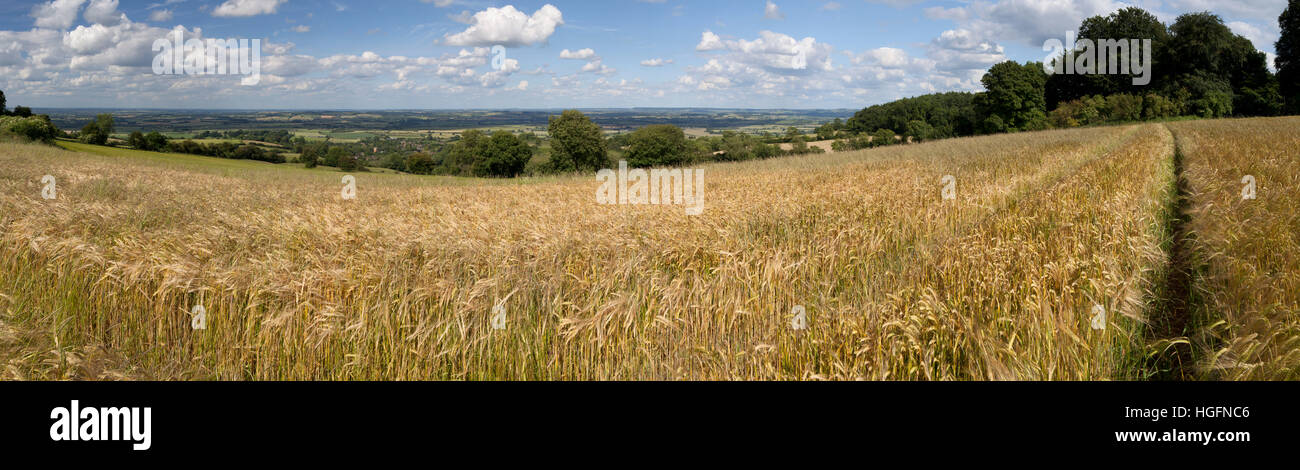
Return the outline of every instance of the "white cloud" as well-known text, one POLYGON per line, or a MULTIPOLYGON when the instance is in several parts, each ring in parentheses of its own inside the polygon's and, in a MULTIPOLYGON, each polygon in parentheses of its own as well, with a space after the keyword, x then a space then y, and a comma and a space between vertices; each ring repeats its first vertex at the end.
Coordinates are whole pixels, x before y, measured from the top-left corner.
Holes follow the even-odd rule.
POLYGON ((928 46, 928 56, 935 61, 939 69, 952 71, 959 70, 986 70, 994 64, 1008 60, 1002 47, 993 42, 977 38, 971 31, 960 29, 945 31, 928 46))
POLYGON ((150 21, 159 22, 163 22, 172 20, 174 15, 172 10, 164 9, 154 10, 149 16, 150 21))
POLYGON ((561 11, 551 4, 547 4, 529 16, 510 5, 500 8, 491 8, 475 13, 471 19, 470 27, 459 33, 447 35, 443 40, 444 44, 456 46, 484 46, 499 45, 515 47, 546 42, 559 25, 564 24, 561 11))
POLYGON ((311 31, 311 27, 306 25, 298 25, 291 28, 292 31, 299 33, 306 33, 311 31))
POLYGON ((1266 29, 1241 21, 1233 21, 1225 23, 1234 33, 1242 36, 1251 41, 1258 50, 1265 51, 1272 50, 1280 35, 1278 31, 1272 28, 1266 29))
POLYGON ((288 0, 228 0, 223 3, 213 10, 212 15, 218 17, 248 17, 266 14, 272 14, 277 12, 279 6, 288 0))
POLYGON ((121 13, 117 11, 118 4, 118 0, 92 0, 84 12, 84 17, 88 22, 110 26, 118 25, 124 17, 121 13))
POLYGON ((77 13, 86 0, 54 0, 34 7, 30 16, 35 18, 36 27, 64 30, 68 29, 76 21, 77 13))
POLYGON ((711 51, 720 50, 726 47, 725 46, 720 37, 716 34, 710 31, 705 31, 702 35, 701 41, 696 47, 696 51, 711 51))
POLYGON ((567 49, 562 50, 560 54, 560 59, 583 60, 588 60, 595 56, 594 50, 590 48, 585 48, 577 51, 571 51, 567 49))
POLYGON ((597 58, 584 65, 580 71, 585 72, 606 75, 616 72, 616 69, 605 66, 600 58, 597 58))
POLYGON ((670 64, 675 62, 671 59, 654 58, 641 61, 640 65, 648 67, 659 67, 670 64))
POLYGON ((766 3, 764 11, 764 17, 768 19, 784 19, 785 17, 784 13, 780 12, 779 8, 776 4, 769 0, 766 3))
POLYGON ((832 67, 830 55, 831 47, 823 43, 817 43, 816 38, 808 37, 798 40, 790 36, 769 31, 761 31, 759 38, 752 40, 723 40, 707 30, 696 49, 700 51, 711 51, 724 50, 730 52, 728 59, 762 67, 776 72, 795 73, 810 68, 829 71, 832 67))

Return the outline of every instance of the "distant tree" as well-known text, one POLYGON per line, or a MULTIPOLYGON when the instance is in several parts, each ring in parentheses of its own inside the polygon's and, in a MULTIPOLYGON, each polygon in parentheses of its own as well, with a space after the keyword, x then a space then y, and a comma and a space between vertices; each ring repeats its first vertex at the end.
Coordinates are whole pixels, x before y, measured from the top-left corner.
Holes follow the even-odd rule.
POLYGON ((595 171, 609 166, 606 143, 602 129, 582 113, 576 110, 566 110, 558 117, 552 116, 549 120, 548 133, 551 139, 551 156, 550 165, 552 170, 561 172, 580 171, 595 171))
POLYGON ((997 132, 1004 130, 1018 131, 1044 129, 1047 124, 1046 113, 1045 88, 1047 77, 1040 63, 1035 62, 1020 64, 1013 61, 1007 61, 995 65, 985 74, 981 81, 987 91, 976 96, 976 104, 982 115, 997 117, 1001 120, 1000 129, 994 129, 987 125, 997 121, 986 120, 986 131, 997 132))
POLYGON ((24 106, 16 106, 13 111, 13 115, 21 117, 31 117, 33 114, 31 108, 24 106))
POLYGON ((349 152, 346 152, 338 157, 338 166, 341 171, 348 172, 358 171, 363 169, 363 166, 356 156, 349 152))
POLYGON ((533 149, 522 140, 512 133, 507 131, 497 131, 479 148, 480 152, 474 166, 474 175, 481 177, 499 177, 512 178, 517 176, 521 173, 532 156, 533 149))
POLYGON ((919 120, 913 120, 908 123, 907 130, 903 135, 913 138, 914 141, 924 141, 934 138, 934 128, 927 122, 919 120))
POLYGON ((791 126, 787 128, 787 129, 783 139, 787 142, 793 143, 797 139, 802 138, 802 132, 796 127, 791 126))
POLYGON ((6 114, 6 98, 2 90, 0 90, 0 115, 6 114))
POLYGON ((326 150, 324 144, 304 144, 301 148, 299 159, 300 162, 304 163, 306 168, 315 168, 320 162, 326 150))
POLYGON ((95 122, 100 131, 105 134, 110 135, 114 133, 115 129, 115 123, 112 114, 104 113, 96 115, 95 122))
POLYGON ((834 139, 836 130, 837 130, 834 123, 829 122, 816 128, 815 132, 818 140, 829 140, 834 139))
POLYGON ((101 125, 101 120, 97 119, 85 125, 82 129, 80 135, 81 141, 95 145, 105 145, 109 139, 112 122, 111 124, 111 117, 108 121, 109 126, 107 129, 101 125))
POLYGON ((689 147, 682 129, 674 125, 650 125, 634 131, 629 137, 629 143, 626 155, 629 165, 635 167, 665 166, 679 164, 689 161, 690 157, 689 147))
POLYGON ((333 167, 340 167, 343 158, 352 155, 345 148, 337 146, 330 146, 321 161, 324 166, 333 167))
POLYGON ((791 144, 791 148, 787 153, 791 155, 804 155, 812 152, 805 139, 801 136, 793 138, 791 144))
POLYGON ((441 155, 442 167, 438 171, 444 174, 468 176, 474 174, 474 170, 478 160, 486 151, 482 148, 487 145, 489 138, 480 130, 468 130, 461 133, 458 140, 443 148, 441 155))
MULTIPOLYGON (((1300 114, 1300 0, 1290 0, 1286 8, 1279 18, 1280 36, 1275 46, 1277 56, 1275 62, 1280 93, 1285 101, 1285 112, 1292 114, 1300 114)), ((0 93, 0 108, 4 107, 2 95, 0 93)))
POLYGON ((127 144, 131 147, 140 150, 148 150, 148 144, 144 135, 144 134, 139 131, 134 131, 128 135, 127 144))
POLYGON ((152 151, 162 151, 168 146, 168 139, 159 132, 153 131, 144 136, 146 148, 152 151))
POLYGON ((896 144, 896 135, 891 129, 880 129, 873 133, 871 141, 872 146, 884 146, 896 144))
POLYGON ((907 127, 911 121, 922 120, 934 127, 933 139, 972 135, 976 133, 979 121, 974 103, 975 94, 962 92, 945 93, 924 95, 871 106, 858 112, 846 122, 836 127, 836 131, 842 130, 855 134, 866 134, 881 128, 891 129, 897 134, 907 134, 907 127))
POLYGON ((714 157, 718 161, 740 161, 754 159, 765 159, 778 155, 778 149, 774 146, 763 142, 759 139, 751 135, 728 130, 723 132, 719 146, 721 153, 714 157))
POLYGON ((421 175, 428 175, 433 173, 437 164, 430 155, 420 152, 416 152, 407 157, 405 164, 406 171, 410 173, 421 175))

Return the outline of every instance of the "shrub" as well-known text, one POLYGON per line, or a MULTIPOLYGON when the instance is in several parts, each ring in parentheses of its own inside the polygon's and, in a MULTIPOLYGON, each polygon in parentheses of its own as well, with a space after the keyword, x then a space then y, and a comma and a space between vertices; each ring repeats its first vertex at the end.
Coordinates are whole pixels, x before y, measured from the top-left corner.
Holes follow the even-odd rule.
POLYGON ((10 116, 0 117, 0 130, 11 133, 32 141, 51 141, 61 133, 51 122, 46 114, 38 116, 26 117, 10 116))

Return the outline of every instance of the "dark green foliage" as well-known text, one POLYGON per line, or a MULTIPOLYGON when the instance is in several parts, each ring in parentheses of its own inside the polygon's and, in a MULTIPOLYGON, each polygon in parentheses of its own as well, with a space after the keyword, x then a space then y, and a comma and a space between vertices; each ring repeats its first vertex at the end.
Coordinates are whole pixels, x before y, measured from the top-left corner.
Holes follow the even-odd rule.
POLYGON ((637 130, 629 135, 626 158, 630 166, 635 167, 670 166, 689 162, 691 157, 684 132, 675 125, 650 125, 637 130))
POLYGON ((1047 112, 1045 94, 1047 75, 1044 71, 1041 63, 1033 62, 1021 65, 1013 61, 1006 61, 993 66, 981 81, 987 91, 976 95, 975 101, 976 107, 981 115, 998 117, 1000 122, 986 120, 985 132, 1019 131, 1044 129, 1047 125, 1047 112))
POLYGON ((143 137, 148 145, 154 145, 161 138, 164 143, 161 149, 168 152, 207 156, 230 159, 242 159, 262 161, 272 163, 285 163, 285 157, 280 152, 269 152, 259 147, 251 145, 242 145, 226 142, 206 145, 189 140, 168 142, 160 135, 156 136, 152 133, 143 137))
MULTIPOLYGON (((907 133, 909 124, 914 121, 921 121, 929 124, 932 129, 930 138, 944 138, 971 135, 975 132, 977 122, 973 94, 969 93, 954 92, 948 93, 925 95, 873 106, 864 109, 855 114, 842 128, 854 134, 869 133, 881 128, 889 129, 899 134, 907 133)), ((824 133, 819 130, 819 139, 824 133)))
POLYGON ((81 141, 96 145, 105 145, 114 130, 114 122, 111 114, 98 114, 94 120, 83 127, 80 135, 81 141))
POLYGON ((566 110, 558 117, 549 118, 548 133, 551 139, 551 155, 550 164, 551 170, 559 172, 586 171, 594 171, 609 167, 605 138, 602 129, 582 113, 576 110, 566 110))
POLYGON ((425 153, 416 152, 407 157, 405 164, 405 171, 413 174, 424 175, 430 175, 435 171, 436 163, 432 157, 425 153))
MULTIPOLYGON (((1284 100, 1285 112, 1293 114, 1300 113, 1300 0, 1290 0, 1287 7, 1279 18, 1280 37, 1275 44, 1276 55, 1275 66, 1278 71, 1277 76, 1278 90, 1284 100)), ((0 100, 0 108, 4 102, 0 100)))
POLYGON ((506 131, 496 131, 480 148, 481 152, 477 157, 474 166, 474 175, 480 177, 491 177, 512 178, 518 176, 532 157, 533 149, 513 133, 506 131))
POLYGON ((778 148, 766 143, 754 136, 733 131, 724 131, 722 136, 717 142, 717 154, 712 157, 720 161, 737 161, 772 158, 778 154, 778 148))
POLYGON ((25 117, 13 116, 0 116, 0 133, 9 133, 17 135, 31 141, 40 141, 49 142, 61 134, 60 130, 52 124, 48 116, 43 115, 25 117))

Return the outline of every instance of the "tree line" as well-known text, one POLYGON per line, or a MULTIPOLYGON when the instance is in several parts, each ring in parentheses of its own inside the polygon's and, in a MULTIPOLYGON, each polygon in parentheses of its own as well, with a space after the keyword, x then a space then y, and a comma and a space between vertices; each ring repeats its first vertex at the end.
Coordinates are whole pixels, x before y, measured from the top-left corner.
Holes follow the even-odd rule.
POLYGON ((841 139, 836 148, 863 148, 891 134, 919 140, 1192 116, 1200 118, 1270 116, 1300 113, 1300 0, 1291 0, 1279 19, 1281 36, 1277 43, 1276 74, 1268 69, 1266 56, 1244 37, 1233 33, 1220 17, 1208 12, 1181 14, 1172 25, 1165 25, 1149 12, 1133 6, 1105 16, 1094 16, 1081 22, 1078 38, 1091 40, 1128 38, 1151 39, 1153 80, 1148 85, 1136 85, 1129 74, 1048 74, 1041 62, 1018 63, 1010 60, 993 66, 980 80, 986 91, 979 93, 944 93, 919 96, 864 108, 843 124, 843 133, 831 127, 827 131, 841 139))

